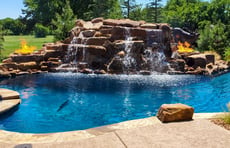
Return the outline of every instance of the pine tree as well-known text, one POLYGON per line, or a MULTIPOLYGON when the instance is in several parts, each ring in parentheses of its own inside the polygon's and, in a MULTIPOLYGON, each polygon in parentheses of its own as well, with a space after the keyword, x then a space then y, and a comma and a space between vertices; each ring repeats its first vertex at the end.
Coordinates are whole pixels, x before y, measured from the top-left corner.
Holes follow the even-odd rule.
POLYGON ((88 6, 89 10, 84 12, 84 15, 86 20, 90 20, 94 18, 100 17, 107 18, 121 18, 122 16, 120 5, 120 4, 118 0, 105 0, 107 1, 101 0, 93 0, 88 6))
POLYGON ((121 6, 123 10, 123 14, 125 18, 130 18, 130 13, 137 7, 139 6, 137 5, 135 0, 120 0, 121 6))
POLYGON ((163 0, 152 0, 152 2, 150 2, 147 6, 148 10, 150 15, 148 16, 152 17, 152 21, 156 23, 160 22, 160 16, 161 6, 163 6, 159 3, 163 0))

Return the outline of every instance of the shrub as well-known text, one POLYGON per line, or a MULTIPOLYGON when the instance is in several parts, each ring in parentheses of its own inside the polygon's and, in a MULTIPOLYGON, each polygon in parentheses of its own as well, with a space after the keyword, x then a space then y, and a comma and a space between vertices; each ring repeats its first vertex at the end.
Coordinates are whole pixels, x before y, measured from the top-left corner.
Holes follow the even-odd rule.
POLYGON ((223 57, 224 57, 225 52, 226 48, 227 47, 229 46, 228 33, 228 31, 227 26, 219 22, 219 23, 215 24, 217 25, 207 24, 205 27, 200 33, 200 38, 198 41, 198 47, 200 51, 211 50, 215 51, 223 57))
POLYGON ((41 24, 36 24, 35 27, 34 32, 35 30, 35 37, 39 38, 46 37, 48 35, 49 29, 41 24))
MULTIPOLYGON (((225 53, 224 56, 226 61, 230 61, 230 47, 228 47, 225 49, 225 53)), ((229 104, 229 108, 230 110, 230 106, 229 104)))
POLYGON ((230 124, 230 101, 227 105, 228 107, 228 111, 229 109, 228 113, 226 113, 223 119, 225 122, 225 123, 230 124))

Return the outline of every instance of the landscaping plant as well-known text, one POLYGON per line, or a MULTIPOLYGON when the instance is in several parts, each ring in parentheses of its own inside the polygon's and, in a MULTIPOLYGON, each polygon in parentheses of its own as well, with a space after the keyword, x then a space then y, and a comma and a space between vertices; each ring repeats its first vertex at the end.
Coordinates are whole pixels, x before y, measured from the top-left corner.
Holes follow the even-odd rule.
POLYGON ((228 109, 228 111, 225 115, 223 119, 225 123, 230 124, 230 101, 227 105, 228 109))

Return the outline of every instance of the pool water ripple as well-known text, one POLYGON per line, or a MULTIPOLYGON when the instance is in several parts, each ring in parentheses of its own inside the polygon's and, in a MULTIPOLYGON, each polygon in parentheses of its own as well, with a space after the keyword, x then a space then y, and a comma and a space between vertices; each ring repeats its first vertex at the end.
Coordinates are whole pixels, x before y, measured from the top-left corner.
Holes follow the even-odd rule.
POLYGON ((16 90, 21 94, 22 103, 16 112, 8 116, 0 117, 0 129, 11 131, 26 133, 48 133, 69 131, 85 129, 100 126, 111 124, 123 121, 142 118, 156 115, 158 108, 165 103, 184 103, 193 106, 196 112, 222 112, 227 110, 226 104, 230 101, 230 73, 214 78, 190 75, 153 75, 149 76, 131 75, 90 75, 67 73, 48 73, 50 74, 30 75, 17 77, 13 79, 5 79, 0 81, 0 87, 16 90))

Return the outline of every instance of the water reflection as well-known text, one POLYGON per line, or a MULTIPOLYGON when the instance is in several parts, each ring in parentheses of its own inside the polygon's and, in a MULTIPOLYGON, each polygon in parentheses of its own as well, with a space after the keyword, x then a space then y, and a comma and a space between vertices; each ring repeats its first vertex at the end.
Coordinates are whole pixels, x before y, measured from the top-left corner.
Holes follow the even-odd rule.
POLYGON ((230 74, 223 75, 214 79, 201 76, 181 75, 174 76, 168 75, 153 75, 149 76, 131 75, 89 75, 66 73, 55 73, 49 74, 22 76, 11 79, 0 81, 1 87, 15 90, 20 92, 22 100, 20 107, 15 113, 8 117, 0 120, 1 129, 23 132, 44 133, 84 129, 134 119, 147 117, 155 115, 158 109, 162 104, 169 103, 182 103, 190 105, 194 107, 196 112, 220 112, 226 110, 226 105, 230 100, 230 74))

